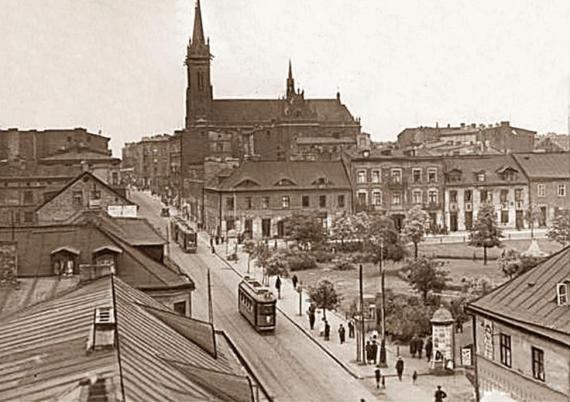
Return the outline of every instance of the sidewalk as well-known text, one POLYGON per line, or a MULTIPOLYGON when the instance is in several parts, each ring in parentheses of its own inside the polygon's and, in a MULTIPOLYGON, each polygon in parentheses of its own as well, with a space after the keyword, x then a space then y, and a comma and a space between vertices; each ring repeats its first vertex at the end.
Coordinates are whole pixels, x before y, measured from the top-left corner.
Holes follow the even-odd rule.
MULTIPOLYGON (((322 312, 318 309, 315 330, 310 330, 308 318, 306 312, 309 305, 309 296, 304 290, 301 295, 294 289, 290 279, 283 278, 281 288, 281 296, 277 304, 278 310, 336 362, 355 378, 369 382, 369 388, 373 388, 375 383, 374 376, 374 364, 364 365, 356 362, 356 338, 348 338, 348 322, 339 314, 333 311, 326 310, 326 317, 331 327, 331 339, 327 342, 319 334, 318 328, 322 318, 322 312), (340 344, 338 334, 338 328, 342 322, 346 330, 346 343, 340 344), (300 315, 299 302, 301 298, 301 315, 300 315)), ((432 393, 412 384, 411 376, 414 370, 420 375, 428 374, 428 362, 424 359, 416 359, 409 357, 406 350, 400 350, 405 362, 404 376, 401 382, 397 379, 395 367, 397 347, 393 345, 387 345, 387 361, 388 367, 380 369, 386 378, 386 390, 373 391, 380 399, 398 401, 428 401, 432 399, 432 393)), ((215 246, 217 255, 229 266, 241 275, 247 275, 247 254, 238 251, 238 261, 229 262, 225 259, 226 243, 215 246)), ((249 275, 261 281, 262 277, 261 271, 251 262, 249 275)), ((209 247, 209 236, 202 232, 199 238, 209 247)), ((275 294, 274 284, 276 278, 270 278, 270 285, 275 294)), ((418 383, 422 381, 420 376, 418 383)))

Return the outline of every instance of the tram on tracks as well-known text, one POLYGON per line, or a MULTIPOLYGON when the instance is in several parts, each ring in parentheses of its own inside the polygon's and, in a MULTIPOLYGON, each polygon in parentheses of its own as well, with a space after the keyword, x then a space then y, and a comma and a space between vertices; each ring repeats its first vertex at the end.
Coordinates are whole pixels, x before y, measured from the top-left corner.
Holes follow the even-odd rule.
POLYGON ((276 326, 276 298, 269 288, 263 285, 258 281, 246 276, 240 283, 238 287, 238 310, 256 330, 262 333, 274 331, 276 326))
POLYGON ((178 244, 183 251, 189 253, 197 253, 197 240, 198 242, 197 232, 184 220, 177 216, 171 219, 170 226, 170 230, 173 241, 178 244))

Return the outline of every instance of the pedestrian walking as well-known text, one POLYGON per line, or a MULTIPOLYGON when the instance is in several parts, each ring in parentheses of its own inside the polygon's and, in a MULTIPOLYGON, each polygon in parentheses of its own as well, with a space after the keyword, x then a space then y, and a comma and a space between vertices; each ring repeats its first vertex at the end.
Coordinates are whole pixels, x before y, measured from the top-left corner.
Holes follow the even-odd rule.
POLYGON ((330 326, 328 322, 328 321, 325 320, 324 336, 324 340, 326 341, 330 340, 330 326))
POLYGON ((430 362, 433 349, 433 346, 432 341, 430 335, 427 339, 425 347, 426 357, 428 362, 430 362))
POLYGON ((341 323, 339 327, 338 332, 339 336, 340 344, 343 344, 345 341, 345 329, 342 323, 341 323))
POLYGON ((372 355, 372 346, 370 342, 371 341, 366 341, 365 350, 365 354, 366 356, 364 358, 368 364, 371 360, 373 360, 372 355))
POLYGON ((378 365, 376 365, 376 367, 374 371, 375 375, 376 384, 376 388, 379 389, 380 387, 381 373, 380 366, 378 365))
POLYGON ((322 318, 319 330, 319 335, 324 337, 325 333, 325 318, 322 318))
POLYGON ((295 273, 292 278, 292 283, 295 289, 297 289, 298 278, 295 273))
POLYGON ((401 356, 399 356, 395 366, 397 373, 399 381, 402 381, 402 377, 404 369, 404 361, 401 356))
POLYGON ((413 357, 411 358, 415 358, 416 352, 417 342, 417 338, 415 334, 414 334, 411 340, 410 339, 409 347, 410 355, 413 357))
POLYGON ((355 336, 355 328, 354 321, 352 318, 350 321, 349 319, 348 326, 349 334, 349 338, 354 338, 355 336))
POLYGON ((422 351, 423 353, 424 342, 422 337, 418 337, 417 343, 417 347, 416 347, 419 359, 422 359, 422 351))
POLYGON ((447 394, 442 390, 440 384, 439 386, 438 384, 437 389, 434 395, 435 399, 435 402, 443 402, 443 401, 447 396, 447 394))
POLYGON ((314 329, 315 319, 316 319, 315 312, 310 309, 309 309, 307 313, 308 315, 310 327, 311 331, 312 330, 314 329))
POLYGON ((414 384, 415 386, 416 382, 418 376, 417 371, 414 370, 412 377, 413 384, 414 384))
POLYGON ((378 345, 376 341, 374 340, 373 340, 371 345, 372 359, 374 364, 378 363, 377 362, 378 349, 378 345))
POLYGON ((277 290, 279 300, 281 296, 280 292, 281 288, 281 279, 279 275, 278 275, 276 280, 275 283, 275 287, 277 290))

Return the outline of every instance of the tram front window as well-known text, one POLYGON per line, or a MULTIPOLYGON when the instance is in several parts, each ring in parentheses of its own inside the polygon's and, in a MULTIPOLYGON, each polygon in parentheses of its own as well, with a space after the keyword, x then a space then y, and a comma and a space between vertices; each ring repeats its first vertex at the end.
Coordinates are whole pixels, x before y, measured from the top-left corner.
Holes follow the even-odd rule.
POLYGON ((274 309, 273 305, 269 304, 265 304, 267 305, 260 305, 259 309, 259 313, 262 315, 270 315, 274 314, 274 309))

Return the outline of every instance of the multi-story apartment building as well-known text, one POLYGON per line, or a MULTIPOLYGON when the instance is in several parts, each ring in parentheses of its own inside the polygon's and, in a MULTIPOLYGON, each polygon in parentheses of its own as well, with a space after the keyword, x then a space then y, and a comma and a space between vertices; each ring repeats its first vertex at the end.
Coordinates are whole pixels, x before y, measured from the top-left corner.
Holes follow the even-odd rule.
POLYGON ((219 175, 205 185, 205 229, 212 233, 226 236, 228 231, 233 230, 250 235, 253 239, 281 237, 285 235, 284 219, 296 213, 313 215, 321 218, 324 226, 328 226, 335 216, 351 212, 352 207, 350 179, 342 161, 326 162, 312 162, 302 161, 296 162, 274 161, 254 162, 250 161, 233 170, 221 171, 219 175))
POLYGON ((416 205, 420 205, 430 216, 434 231, 439 226, 443 226, 443 191, 444 179, 442 159, 438 157, 408 156, 381 150, 374 150, 351 157, 351 172, 355 201, 355 211, 370 210, 382 211, 393 218, 397 229, 402 227, 407 211, 416 205))
POLYGON ((445 170, 445 194, 444 198, 445 224, 450 231, 459 231, 470 230, 477 216, 478 211, 482 204, 487 203, 492 204, 497 212, 497 222, 501 228, 523 228, 525 224, 525 214, 529 206, 528 180, 515 160, 512 155, 496 155, 494 156, 472 156, 450 157, 444 158, 445 170))
POLYGON ((529 204, 531 208, 536 209, 540 212, 540 218, 539 222, 533 222, 541 226, 549 226, 560 210, 570 210, 570 153, 566 152, 559 152, 557 153, 533 153, 515 154, 514 158, 523 170, 529 181, 529 204))
MULTIPOLYGON (((547 401, 552 402, 568 402, 570 393, 570 310, 570 248, 566 247, 541 264, 466 306, 467 312, 473 315, 473 325, 475 353, 475 384, 477 400, 491 400, 500 393, 509 395, 511 399, 521 402, 547 401)), ((506 400, 504 395, 498 400, 506 400)))

